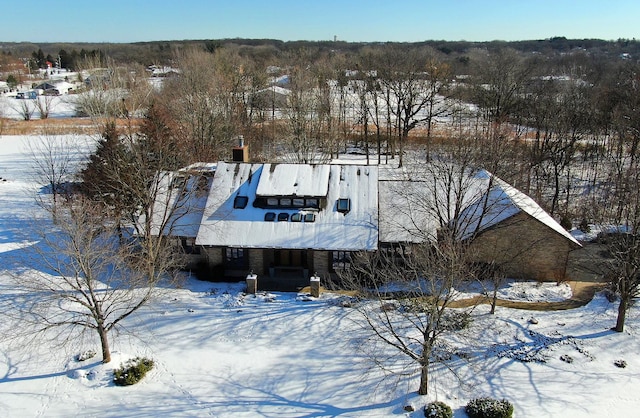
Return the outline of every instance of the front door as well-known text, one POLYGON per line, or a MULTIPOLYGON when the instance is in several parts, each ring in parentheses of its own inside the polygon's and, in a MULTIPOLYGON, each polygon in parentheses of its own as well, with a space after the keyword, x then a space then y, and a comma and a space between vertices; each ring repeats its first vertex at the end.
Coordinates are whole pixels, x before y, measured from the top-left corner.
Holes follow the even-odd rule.
POLYGON ((274 259, 274 264, 279 267, 296 267, 307 268, 307 250, 294 250, 282 249, 280 250, 275 250, 274 259))

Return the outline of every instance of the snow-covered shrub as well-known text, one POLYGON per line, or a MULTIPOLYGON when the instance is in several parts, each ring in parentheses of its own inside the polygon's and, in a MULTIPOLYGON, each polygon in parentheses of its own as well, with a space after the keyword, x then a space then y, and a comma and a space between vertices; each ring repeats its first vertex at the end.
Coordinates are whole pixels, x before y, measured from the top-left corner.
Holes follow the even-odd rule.
POLYGON ((137 357, 128 361, 118 369, 114 369, 114 383, 119 386, 123 386, 132 385, 138 383, 146 374, 149 371, 154 367, 154 363, 151 359, 137 357))
POLYGON ((627 364, 625 360, 615 360, 614 363, 615 366, 621 368, 626 368, 627 364))
POLYGON ((560 360, 563 361, 567 363, 573 363, 573 358, 570 356, 566 354, 564 354, 560 356, 560 360))
POLYGON ((512 404, 505 399, 499 400, 484 397, 486 398, 479 398, 473 399, 465 406, 465 411, 470 418, 508 418, 512 417, 513 411, 514 409, 512 404))
POLYGON ((453 414, 452 410, 448 405, 443 402, 439 401, 435 401, 426 405, 424 409, 424 416, 430 418, 452 418, 453 414))
POLYGON ((462 312, 455 311, 451 311, 446 313, 442 316, 441 325, 442 329, 453 331, 458 331, 466 328, 472 323, 472 318, 469 312, 464 311, 462 312))
POLYGON ((85 361, 92 358, 97 354, 94 350, 88 350, 83 352, 76 355, 75 358, 76 361, 79 362, 85 361))

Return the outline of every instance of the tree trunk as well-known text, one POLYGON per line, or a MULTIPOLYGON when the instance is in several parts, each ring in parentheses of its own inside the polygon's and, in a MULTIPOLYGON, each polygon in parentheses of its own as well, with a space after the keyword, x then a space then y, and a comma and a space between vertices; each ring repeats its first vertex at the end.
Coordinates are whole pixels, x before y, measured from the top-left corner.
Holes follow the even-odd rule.
POLYGON ((422 364, 421 371, 420 384, 418 394, 421 395, 427 395, 428 393, 428 372, 429 364, 422 364))
POLYGON ((497 296, 498 290, 497 286, 495 286, 493 292, 491 305, 490 314, 495 314, 495 310, 497 303, 497 296))
POLYGON ((620 302, 618 310, 618 314, 615 328, 613 329, 617 332, 623 332, 624 330, 624 325, 626 317, 627 306, 628 304, 627 299, 623 296, 621 296, 620 302))
POLYGON ((110 350, 108 340, 107 331, 101 324, 98 328, 98 332, 100 337, 103 363, 109 363, 111 360, 110 350))

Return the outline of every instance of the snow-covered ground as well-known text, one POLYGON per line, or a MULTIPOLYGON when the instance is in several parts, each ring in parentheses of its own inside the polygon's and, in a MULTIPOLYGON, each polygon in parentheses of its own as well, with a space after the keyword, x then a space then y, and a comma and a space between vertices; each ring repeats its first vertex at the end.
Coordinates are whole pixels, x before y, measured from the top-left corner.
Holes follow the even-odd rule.
MULTIPOLYGON (((612 333, 617 305, 599 294, 588 306, 567 311, 535 312, 498 308, 495 315, 488 315, 488 305, 475 308, 471 328, 450 334, 439 350, 451 358, 434 366, 429 396, 416 396, 417 376, 387 376, 371 362, 371 352, 382 353, 389 349, 368 340, 357 310, 342 305, 340 294, 323 293, 317 300, 292 293, 263 293, 256 296, 243 295, 243 283, 206 283, 189 277, 182 288, 169 290, 126 322, 130 333, 112 335, 113 362, 104 366, 95 358, 80 362, 73 358, 88 349, 99 351, 99 346, 86 340, 62 347, 33 345, 21 348, 0 340, 0 415, 4 417, 44 416, 87 417, 96 416, 347 417, 423 416, 419 407, 436 398, 454 407, 456 418, 465 417, 464 406, 473 397, 484 396, 509 399, 515 406, 515 417, 572 417, 637 416, 640 403, 640 348, 637 306, 630 309, 626 333, 612 333), (140 384, 118 388, 111 383, 111 369, 134 356, 148 356, 157 365, 140 384), (625 360, 626 368, 615 367, 616 360, 625 360), (405 412, 404 405, 414 405, 416 412, 405 412)), ((16 266, 15 257, 33 242, 24 234, 37 207, 30 193, 39 186, 29 169, 28 137, 0 136, 0 266, 16 266)), ((564 287, 509 281, 500 289, 500 298, 519 300, 560 300, 571 295, 564 287)), ((11 292, 4 272, 0 276, 0 298, 11 292)), ((1 329, 21 326, 1 316, 1 329)), ((86 149, 86 138, 73 137, 83 145, 78 149, 86 149)))

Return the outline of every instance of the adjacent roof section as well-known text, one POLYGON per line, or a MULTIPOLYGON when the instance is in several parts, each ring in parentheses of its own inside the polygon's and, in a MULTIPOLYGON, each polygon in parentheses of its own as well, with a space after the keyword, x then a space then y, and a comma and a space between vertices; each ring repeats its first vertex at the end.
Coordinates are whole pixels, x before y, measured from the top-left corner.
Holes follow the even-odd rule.
POLYGON ((380 182, 380 241, 385 242, 411 242, 436 241, 438 228, 455 225, 459 239, 467 239, 519 213, 524 212, 575 244, 580 244, 531 198, 485 170, 474 171, 452 168, 441 167, 442 171, 419 170, 415 169, 410 175, 405 172, 393 172, 388 170, 384 174, 385 180, 380 182))
POLYGON ((213 171, 190 172, 188 175, 184 172, 172 172, 162 171, 157 174, 156 180, 152 185, 155 200, 151 226, 153 235, 158 235, 162 229, 162 235, 168 235, 195 238, 200 227, 203 212, 207 199, 208 191, 211 187, 213 171))
POLYGON ((515 215, 522 212, 527 214, 556 232, 576 245, 580 245, 577 240, 531 198, 507 183, 484 170, 480 170, 476 174, 477 184, 484 189, 481 197, 467 206, 459 216, 457 222, 461 226, 460 233, 462 239, 467 239, 478 233, 490 228, 515 215))
POLYGON ((533 217, 580 247, 582 245, 550 215, 539 206, 533 199, 502 180, 495 177, 497 187, 499 187, 502 191, 519 209, 533 217))
POLYGON ((219 163, 216 172, 203 215, 202 224, 196 239, 196 245, 254 248, 278 248, 357 251, 378 249, 378 167, 363 166, 284 164, 219 163), (265 196, 285 196, 322 197, 323 203, 314 208, 306 207, 254 207, 255 198, 265 196), (350 199, 350 209, 347 213, 338 211, 337 203, 340 198, 350 199), (233 208, 237 196, 248 196, 248 204, 243 208, 233 208), (288 214, 287 220, 282 216, 268 221, 264 219, 267 213, 288 214), (292 218, 293 214, 302 214, 292 218))

